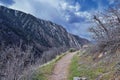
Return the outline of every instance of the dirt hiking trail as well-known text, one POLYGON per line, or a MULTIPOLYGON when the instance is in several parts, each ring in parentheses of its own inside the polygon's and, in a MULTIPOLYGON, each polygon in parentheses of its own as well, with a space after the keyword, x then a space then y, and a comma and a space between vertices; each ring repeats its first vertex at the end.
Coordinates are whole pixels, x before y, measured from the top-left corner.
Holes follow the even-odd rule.
POLYGON ((68 71, 70 63, 71 63, 71 60, 73 57, 77 52, 72 52, 67 54, 63 57, 55 64, 54 69, 52 73, 52 76, 51 74, 49 80, 67 80, 67 78, 69 71, 68 71))

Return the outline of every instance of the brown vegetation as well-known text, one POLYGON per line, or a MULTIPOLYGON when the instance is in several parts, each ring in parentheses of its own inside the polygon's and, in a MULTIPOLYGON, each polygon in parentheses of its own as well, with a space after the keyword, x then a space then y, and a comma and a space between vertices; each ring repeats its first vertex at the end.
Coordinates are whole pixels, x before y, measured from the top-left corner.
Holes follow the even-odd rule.
POLYGON ((104 52, 109 50, 111 54, 112 53, 113 53, 118 49, 120 49, 120 9, 119 11, 120 7, 120 1, 116 2, 116 4, 117 6, 112 7, 102 13, 99 13, 93 17, 94 21, 96 24, 95 26, 90 28, 89 31, 93 33, 93 37, 97 42, 97 48, 99 49, 96 49, 100 52, 104 52))
POLYGON ((63 51, 63 52, 67 50, 63 47, 59 48, 52 48, 47 51, 46 51, 42 53, 41 52, 41 57, 38 59, 39 58, 35 59, 35 52, 33 47, 29 45, 24 45, 24 48, 22 42, 19 46, 15 45, 11 45, 7 46, 3 44, 0 45, 0 80, 24 80, 24 79, 28 80, 32 80, 32 76, 34 72, 40 65, 45 63, 53 59, 58 55, 60 55, 60 52, 63 51))
POLYGON ((21 47, 22 46, 10 46, 6 47, 2 45, 1 47, 0 45, 0 80, 21 80, 21 79, 23 75, 24 74, 28 71, 30 66, 31 66, 30 61, 31 60, 32 60, 31 52, 32 48, 33 47, 27 46, 26 45, 26 49, 23 51, 21 47))

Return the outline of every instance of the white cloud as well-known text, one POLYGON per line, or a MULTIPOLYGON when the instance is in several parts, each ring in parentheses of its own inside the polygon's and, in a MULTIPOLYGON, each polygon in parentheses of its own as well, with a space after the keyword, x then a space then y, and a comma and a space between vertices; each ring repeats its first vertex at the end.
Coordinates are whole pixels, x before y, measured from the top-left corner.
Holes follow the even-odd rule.
MULTIPOLYGON (((35 3, 46 4, 45 6, 49 6, 56 7, 58 6, 59 2, 58 0, 19 0, 21 1, 17 0, 14 0, 15 4, 12 5, 11 7, 12 7, 22 10, 20 9, 24 10, 21 8, 25 7, 23 8, 30 8, 31 5, 31 7, 35 6, 35 3), (15 6, 16 7, 14 7, 14 6, 15 6)), ((39 4, 39 6, 40 6, 40 5, 39 4)))
POLYGON ((63 1, 61 1, 60 4, 62 10, 66 10, 75 11, 79 11, 80 9, 80 5, 77 1, 75 5, 72 5, 67 2, 63 1))
POLYGON ((66 2, 60 2, 60 5, 61 9, 66 10, 68 6, 68 3, 66 2))
POLYGON ((69 21, 71 16, 69 15, 65 15, 66 22, 67 21, 69 21))
POLYGON ((58 17, 58 20, 62 19, 61 16, 61 11, 59 9, 59 3, 62 1, 56 0, 14 0, 15 3, 9 7, 11 8, 22 11, 28 13, 29 13, 35 16, 46 20, 50 20, 54 22, 56 22, 58 21, 53 19, 58 17))
POLYGON ((80 17, 85 17, 83 18, 91 19, 91 14, 90 13, 86 11, 82 12, 78 11, 79 12, 75 12, 75 16, 76 15, 80 17))
POLYGON ((77 2, 75 6, 76 7, 76 11, 79 11, 81 7, 79 3, 77 2))
POLYGON ((30 0, 19 0, 21 1, 17 0, 14 0, 15 3, 9 7, 15 9, 26 12, 27 13, 34 13, 33 8, 31 3, 33 2, 30 0))
MULTIPOLYGON (((80 4, 77 2, 74 4, 70 4, 69 2, 63 1, 60 3, 61 10, 63 10, 63 16, 66 16, 64 17, 65 19, 65 20, 69 22, 70 20, 70 22, 74 20, 71 20, 76 18, 77 19, 82 19, 80 18, 85 19, 87 19, 85 21, 92 19, 91 18, 91 14, 90 13, 86 11, 82 11, 80 10, 81 8, 80 4)), ((80 21, 82 20, 75 20, 79 22, 80 21)))
POLYGON ((15 4, 11 5, 10 8, 11 8, 23 11, 24 12, 29 13, 33 15, 46 20, 50 20, 54 22, 59 23, 58 21, 64 21, 64 20, 69 21, 71 20, 71 17, 74 18, 74 16, 80 18, 80 17, 88 19, 89 17, 90 19, 90 13, 86 12, 87 11, 81 12, 80 9, 81 7, 79 3, 77 2, 73 5, 68 2, 64 0, 19 0, 21 1, 17 0, 14 0, 15 4), (58 18, 58 20, 57 22, 54 18, 58 18))
POLYGON ((1 2, 0 5, 3 5, 1 2))
MULTIPOLYGON (((58 6, 59 2, 59 0, 35 0, 35 1, 45 4, 48 4, 54 7, 58 6)), ((45 5, 47 6, 49 5, 45 5)))
POLYGON ((81 23, 76 23, 69 25, 70 29, 69 28, 69 32, 74 34, 77 35, 82 36, 80 37, 86 38, 90 40, 91 40, 90 37, 91 37, 91 33, 89 31, 88 33, 88 28, 92 26, 90 25, 94 25, 92 23, 88 23, 85 22, 81 23))

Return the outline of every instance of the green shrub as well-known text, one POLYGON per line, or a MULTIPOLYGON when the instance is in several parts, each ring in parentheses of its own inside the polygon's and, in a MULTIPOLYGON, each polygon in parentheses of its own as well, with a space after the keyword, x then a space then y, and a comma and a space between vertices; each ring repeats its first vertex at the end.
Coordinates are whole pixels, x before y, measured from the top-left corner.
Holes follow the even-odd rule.
POLYGON ((69 52, 75 52, 76 50, 74 48, 70 48, 69 52))

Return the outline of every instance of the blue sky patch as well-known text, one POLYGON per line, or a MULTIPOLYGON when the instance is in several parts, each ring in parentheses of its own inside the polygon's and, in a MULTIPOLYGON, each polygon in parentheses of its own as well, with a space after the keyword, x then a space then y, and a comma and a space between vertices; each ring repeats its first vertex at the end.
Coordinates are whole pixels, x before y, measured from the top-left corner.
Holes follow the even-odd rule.
POLYGON ((14 4, 14 1, 12 0, 0 0, 0 4, 1 3, 5 5, 10 5, 14 4))

